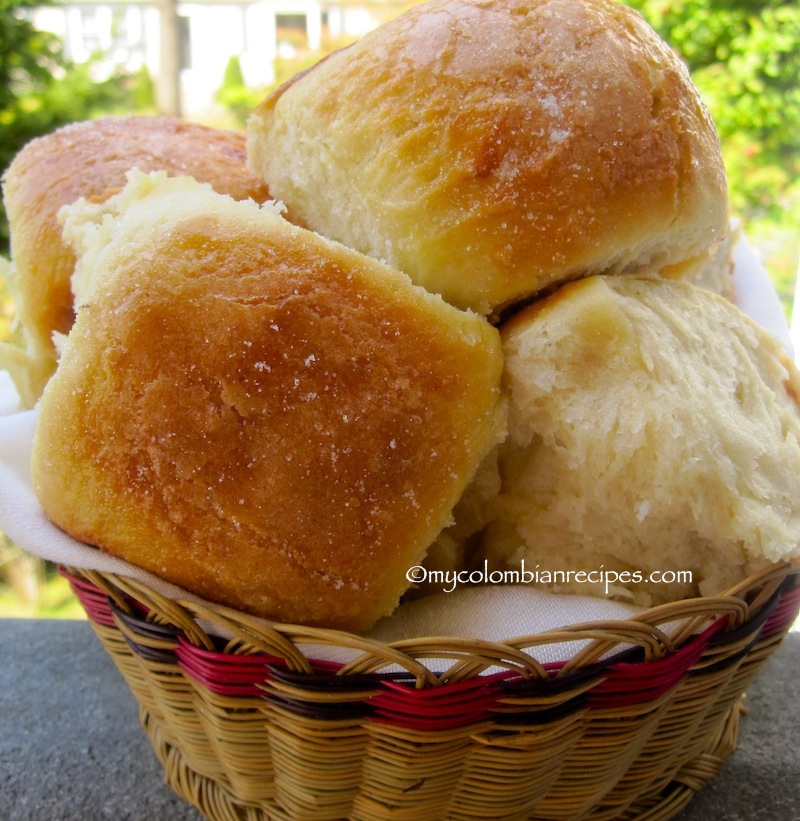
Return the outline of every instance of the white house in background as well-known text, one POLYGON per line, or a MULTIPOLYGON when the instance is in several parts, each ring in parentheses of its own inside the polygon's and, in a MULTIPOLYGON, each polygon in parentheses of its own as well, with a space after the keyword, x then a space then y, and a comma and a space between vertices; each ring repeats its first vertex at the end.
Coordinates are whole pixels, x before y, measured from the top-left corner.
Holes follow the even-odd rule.
MULTIPOLYGON (((190 2, 176 1, 180 40, 180 77, 182 110, 187 114, 202 111, 212 105, 229 59, 236 54, 239 58, 247 86, 260 87, 274 82, 273 61, 277 55, 292 56, 293 40, 302 39, 310 50, 318 49, 324 37, 360 36, 377 26, 385 17, 386 3, 354 3, 349 0, 196 0, 190 2), (294 37, 282 40, 280 32, 290 32, 294 37)), ((66 55, 78 63, 101 51, 113 65, 136 71, 144 65, 156 81, 161 71, 161 17, 159 0, 66 0, 59 5, 37 8, 32 19, 38 28, 57 34, 64 42, 66 55)))

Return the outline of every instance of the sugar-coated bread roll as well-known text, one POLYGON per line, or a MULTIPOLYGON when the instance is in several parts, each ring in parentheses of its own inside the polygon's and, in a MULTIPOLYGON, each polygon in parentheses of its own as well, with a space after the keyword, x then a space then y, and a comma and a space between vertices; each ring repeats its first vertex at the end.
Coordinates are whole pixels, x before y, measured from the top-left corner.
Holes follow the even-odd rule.
POLYGON ((28 143, 18 154, 4 175, 3 194, 9 221, 14 272, 10 285, 24 337, 23 346, 0 353, 0 367, 8 367, 26 406, 32 406, 54 369, 57 356, 52 334, 69 332, 74 316, 73 294, 69 285, 75 262, 73 251, 61 240, 62 228, 57 216, 60 208, 82 197, 102 202, 125 186, 125 173, 134 166, 143 171, 165 170, 169 173, 189 175, 236 199, 252 198, 262 203, 270 197, 265 183, 247 169, 245 138, 241 133, 218 130, 168 117, 131 116, 74 123, 28 143))
POLYGON ((298 222, 407 272, 414 281, 456 305, 488 315, 558 282, 591 274, 643 270, 686 279, 700 272, 728 231, 726 180, 716 130, 684 66, 636 12, 612 0, 434 0, 416 7, 287 83, 264 100, 248 122, 248 160, 298 222))
POLYGON ((579 594, 612 594, 645 605, 701 594, 717 594, 771 563, 800 556, 800 377, 778 342, 727 301, 693 285, 656 278, 595 277, 566 285, 518 315, 503 328, 509 410, 509 437, 500 449, 501 491, 490 506, 493 522, 484 534, 483 555, 493 567, 525 568, 551 573, 562 589, 579 594), (609 578, 609 591, 597 573, 642 573, 642 581, 609 578), (556 571, 594 572, 594 578, 566 579, 556 571), (678 571, 691 571, 691 584, 671 575, 678 571), (648 584, 651 572, 667 573, 648 584))
POLYGON ((273 619, 359 630, 393 610, 407 585, 406 574, 451 519, 452 510, 493 439, 503 363, 499 333, 484 318, 454 308, 387 266, 287 222, 268 208, 235 201, 187 178, 130 172, 128 187, 104 204, 77 203, 66 210, 65 236, 77 251, 81 290, 76 321, 65 343, 61 363, 41 398, 32 463, 34 488, 48 517, 71 535, 128 560, 209 599, 273 619))

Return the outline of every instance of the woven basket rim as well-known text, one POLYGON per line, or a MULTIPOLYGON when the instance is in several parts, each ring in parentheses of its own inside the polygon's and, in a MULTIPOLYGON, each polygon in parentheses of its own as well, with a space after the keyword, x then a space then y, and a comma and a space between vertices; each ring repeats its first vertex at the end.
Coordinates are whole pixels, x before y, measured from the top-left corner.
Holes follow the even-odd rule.
POLYGON ((235 653, 263 653, 283 660, 288 672, 306 674, 314 672, 314 653, 308 654, 302 648, 329 648, 353 656, 338 668, 336 675, 372 674, 387 668, 401 669, 415 678, 418 687, 429 687, 444 683, 453 683, 500 670, 539 680, 576 675, 602 658, 619 658, 633 649, 638 660, 649 662, 669 659, 692 637, 712 627, 730 636, 767 618, 783 592, 800 584, 800 561, 779 562, 754 574, 718 596, 702 596, 654 606, 628 619, 577 623, 531 635, 516 636, 500 641, 450 636, 420 636, 387 643, 342 630, 268 621, 221 605, 169 599, 138 580, 105 572, 65 567, 61 571, 73 580, 82 579, 102 591, 114 605, 121 627, 127 614, 140 616, 144 610, 151 630, 176 630, 192 645, 213 652, 219 650, 221 639, 236 647, 235 653), (571 657, 556 666, 538 662, 530 651, 547 644, 567 642, 582 644, 571 657), (450 662, 449 667, 434 670, 425 661, 450 662), (138 614, 132 611, 132 603, 138 605, 138 614))

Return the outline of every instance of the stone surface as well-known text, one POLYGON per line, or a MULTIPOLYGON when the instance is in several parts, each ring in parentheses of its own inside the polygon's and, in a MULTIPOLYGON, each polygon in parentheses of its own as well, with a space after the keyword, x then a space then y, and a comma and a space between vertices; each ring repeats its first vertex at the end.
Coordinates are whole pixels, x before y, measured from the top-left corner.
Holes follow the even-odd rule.
MULTIPOLYGON (((139 724, 136 705, 121 676, 85 622, 0 620, 0 820, 14 821, 201 821, 201 815, 165 787, 162 771, 139 724)), ((800 712, 800 633, 790 633, 748 693, 749 715, 742 720, 739 748, 719 774, 678 817, 678 821, 752 821, 800 821, 800 712)))

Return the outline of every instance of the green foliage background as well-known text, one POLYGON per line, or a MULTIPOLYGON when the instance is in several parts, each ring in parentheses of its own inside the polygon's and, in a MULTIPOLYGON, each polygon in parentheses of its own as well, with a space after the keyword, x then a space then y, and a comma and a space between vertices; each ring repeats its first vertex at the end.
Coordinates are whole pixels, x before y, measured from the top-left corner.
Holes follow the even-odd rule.
MULTIPOLYGON (((0 174, 5 170, 19 149, 30 140, 68 123, 87 119, 107 113, 124 112, 136 106, 147 108, 147 79, 146 75, 128 76, 120 72, 99 78, 97 68, 101 55, 85 63, 74 63, 64 57, 61 42, 55 35, 34 29, 29 14, 34 8, 53 4, 53 0, 0 0, 0 174)), ((8 254, 8 228, 4 211, 0 208, 0 254, 8 254)))
POLYGON ((748 237, 757 247, 788 312, 794 295, 794 285, 800 259, 800 3, 768 0, 627 0, 627 5, 636 8, 684 60, 719 130, 728 177, 732 213, 742 219, 748 237))

